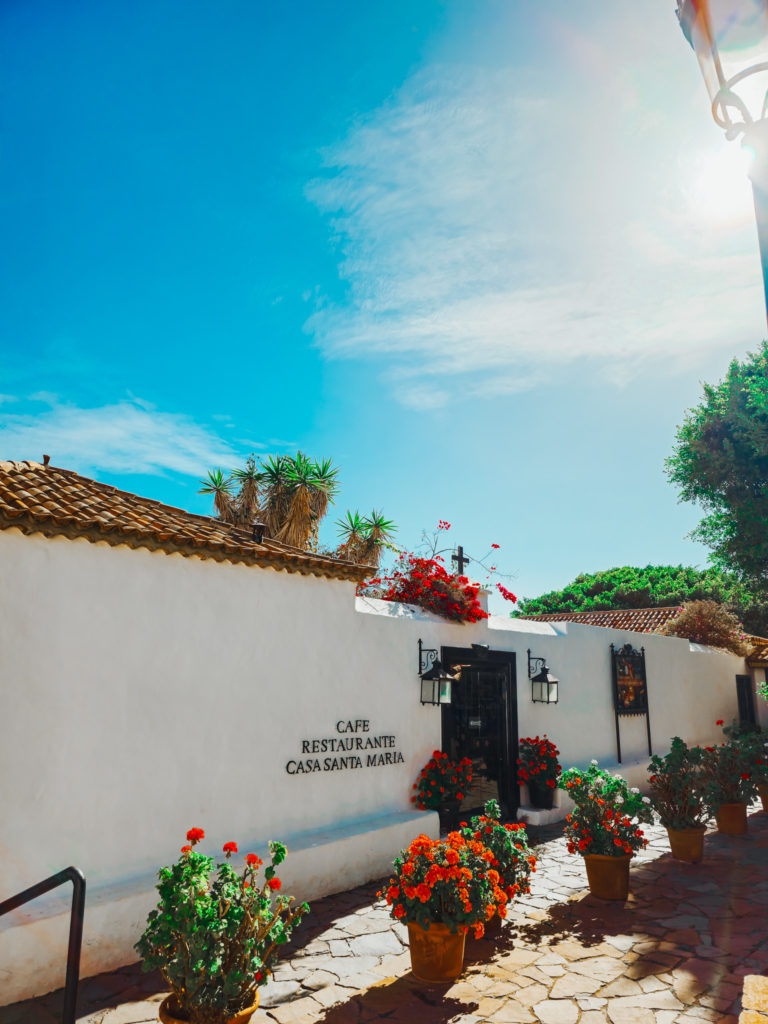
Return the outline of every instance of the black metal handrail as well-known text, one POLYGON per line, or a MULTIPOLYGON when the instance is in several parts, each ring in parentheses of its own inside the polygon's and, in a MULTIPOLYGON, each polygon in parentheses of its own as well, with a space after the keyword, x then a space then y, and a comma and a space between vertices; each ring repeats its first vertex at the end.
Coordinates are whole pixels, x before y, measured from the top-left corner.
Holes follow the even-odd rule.
POLYGON ((73 866, 67 868, 0 903, 0 916, 7 913, 69 881, 73 882, 73 893, 71 910, 62 1024, 75 1024, 75 1019, 84 916, 86 883, 84 875, 73 866))

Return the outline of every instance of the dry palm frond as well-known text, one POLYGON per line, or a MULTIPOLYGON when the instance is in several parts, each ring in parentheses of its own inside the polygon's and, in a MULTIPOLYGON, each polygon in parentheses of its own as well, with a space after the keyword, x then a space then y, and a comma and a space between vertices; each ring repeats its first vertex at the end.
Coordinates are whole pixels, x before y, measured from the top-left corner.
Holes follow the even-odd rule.
POLYGON ((396 529, 393 521, 385 519, 383 513, 374 509, 370 515, 361 520, 364 531, 364 541, 360 553, 364 562, 378 567, 384 547, 391 546, 391 541, 396 529))
POLYGON ((314 509, 314 497, 317 484, 312 460, 299 451, 295 458, 289 460, 286 473, 288 500, 284 520, 275 538, 296 547, 306 548, 311 540, 313 526, 317 519, 314 509))
POLYGON ((292 461, 289 457, 278 455, 261 462, 262 470, 262 497, 261 508, 266 536, 276 537, 281 530, 286 520, 290 499, 288 471, 292 461))
POLYGON ((323 459, 319 461, 314 461, 311 466, 312 484, 312 511, 317 521, 321 520, 327 512, 328 506, 332 501, 339 488, 339 481, 337 480, 338 468, 332 468, 332 459, 323 459))
POLYGON ((339 519, 336 523, 341 541, 339 553, 349 561, 359 562, 362 548, 365 542, 365 530, 364 521, 357 510, 353 513, 347 510, 345 518, 339 519))
POLYGON ((201 486, 197 492, 203 494, 212 494, 214 498, 214 506, 217 516, 226 523, 234 522, 235 510, 232 494, 232 478, 225 477, 220 467, 209 471, 207 477, 199 481, 201 486))
POLYGON ((308 488, 304 486, 296 486, 291 495, 285 522, 276 535, 277 540, 297 548, 305 548, 310 537, 313 519, 311 504, 311 494, 308 488))
POLYGON ((254 455, 252 453, 247 460, 245 469, 233 471, 233 480, 239 484, 239 492, 236 498, 236 512, 238 524, 249 525, 260 518, 261 512, 260 489, 263 476, 262 472, 258 469, 254 455))

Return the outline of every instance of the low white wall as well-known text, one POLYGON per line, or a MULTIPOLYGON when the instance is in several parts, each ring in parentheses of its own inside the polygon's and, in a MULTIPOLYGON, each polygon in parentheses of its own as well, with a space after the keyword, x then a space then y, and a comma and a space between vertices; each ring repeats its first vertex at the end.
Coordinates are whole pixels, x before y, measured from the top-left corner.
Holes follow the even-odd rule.
MULTIPOLYGON (((414 654, 374 621, 355 614, 354 584, 153 552, 0 531, 0 900, 73 863, 86 874, 85 974, 132 961, 146 893, 160 866, 174 861, 191 825, 206 829, 202 851, 215 853, 230 839, 246 851, 276 838, 290 841, 284 877, 312 895, 347 888, 385 870, 402 845, 420 831, 435 832, 436 815, 412 813, 411 783, 440 740, 440 713, 419 705, 414 654), (290 837, 342 829, 334 848, 325 846, 326 874, 314 858, 291 857, 290 837), (375 815, 377 842, 362 856, 347 832, 375 815), (113 929, 108 942, 100 928, 99 893, 129 893, 112 902, 113 929), (342 741, 353 750, 331 750, 342 741)), ((37 912, 27 907, 5 919, 0 950, 0 1004, 61 985, 63 956, 56 916, 37 926, 34 972, 29 972, 18 927, 37 912)))
MULTIPOLYGON (((385 876, 390 870, 394 856, 422 831, 436 839, 440 833, 437 812, 420 813, 411 811, 371 818, 315 832, 285 837, 291 853, 279 870, 284 892, 294 895, 296 901, 311 900, 385 876)), ((71 889, 68 885, 13 915, 0 918, 0 1006, 26 999, 63 985, 70 918, 71 889)), ((86 915, 81 958, 81 977, 86 977, 122 966, 138 959, 132 947, 145 927, 148 914, 157 904, 156 873, 116 884, 86 889, 86 915)), ((259 841, 240 847, 257 853, 268 865, 269 849, 259 841)))
MULTIPOLYGON (((546 732, 561 748, 563 765, 616 762, 608 643, 645 645, 654 750, 666 750, 674 733, 696 743, 720 738, 714 720, 736 716, 735 672, 744 671, 741 658, 691 650, 686 641, 587 627, 497 619, 457 626, 415 608, 354 598, 354 584, 139 550, 6 531, 0 537, 0 900, 71 864, 85 872, 88 885, 83 970, 85 975, 133 961, 158 867, 174 860, 190 826, 206 829, 203 851, 217 853, 228 839, 238 841, 241 851, 262 848, 270 838, 288 841, 289 855, 282 877, 299 897, 337 891, 385 873, 395 853, 420 831, 436 834, 436 815, 413 813, 411 783, 441 740, 441 712, 419 703, 417 640, 429 647, 469 647, 473 642, 516 653, 520 736, 546 732), (531 647, 561 680, 561 703, 550 707, 531 703, 525 649, 531 647)), ((13 914, 0 924, 0 1005, 61 985, 67 922, 54 898, 13 914)), ((626 763, 647 757, 643 720, 622 720, 622 749, 626 763)))

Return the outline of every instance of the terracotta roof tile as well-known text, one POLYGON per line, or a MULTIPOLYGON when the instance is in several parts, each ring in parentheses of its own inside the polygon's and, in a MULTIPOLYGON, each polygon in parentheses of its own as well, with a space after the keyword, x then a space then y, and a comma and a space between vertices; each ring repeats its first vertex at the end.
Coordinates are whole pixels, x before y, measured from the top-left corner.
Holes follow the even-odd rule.
POLYGON ((680 606, 633 609, 551 613, 536 615, 524 615, 520 618, 532 620, 555 622, 562 621, 574 622, 616 629, 621 629, 638 632, 653 632, 678 614, 680 606))
POLYGON ((32 462, 2 461, 0 465, 0 529, 18 528, 25 533, 40 533, 50 536, 85 537, 90 540, 197 556, 221 561, 225 560, 300 573, 359 582, 371 575, 372 568, 300 550, 269 539, 256 544, 249 530, 223 523, 215 518, 197 515, 81 476, 72 471, 32 462))
POLYGON ((747 639, 752 645, 746 659, 748 666, 754 668, 768 668, 768 639, 754 636, 748 636, 747 639))

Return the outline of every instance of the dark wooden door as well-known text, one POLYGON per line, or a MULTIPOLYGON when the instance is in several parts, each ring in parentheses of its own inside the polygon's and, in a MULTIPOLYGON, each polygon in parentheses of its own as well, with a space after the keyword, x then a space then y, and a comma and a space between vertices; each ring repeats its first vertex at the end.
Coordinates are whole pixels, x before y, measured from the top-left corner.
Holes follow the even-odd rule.
POLYGON ((473 790, 465 796, 461 806, 462 817, 481 811, 485 801, 491 798, 497 799, 506 815, 512 815, 519 802, 516 772, 517 735, 514 693, 514 661, 499 664, 479 662, 463 666, 460 679, 453 685, 452 704, 443 708, 443 749, 453 761, 469 756, 473 764, 473 790))

